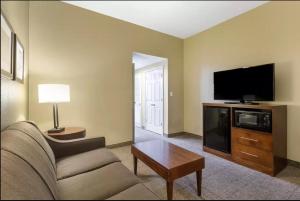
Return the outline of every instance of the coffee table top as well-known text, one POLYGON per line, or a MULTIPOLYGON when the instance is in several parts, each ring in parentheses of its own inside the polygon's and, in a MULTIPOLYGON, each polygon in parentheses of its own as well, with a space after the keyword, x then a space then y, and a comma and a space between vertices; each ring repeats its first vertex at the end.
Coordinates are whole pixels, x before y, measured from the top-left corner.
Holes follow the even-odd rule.
POLYGON ((145 155, 169 170, 191 163, 196 162, 200 162, 204 165, 204 157, 175 145, 171 143, 167 142, 163 140, 152 140, 154 141, 150 141, 133 144, 132 147, 145 155))

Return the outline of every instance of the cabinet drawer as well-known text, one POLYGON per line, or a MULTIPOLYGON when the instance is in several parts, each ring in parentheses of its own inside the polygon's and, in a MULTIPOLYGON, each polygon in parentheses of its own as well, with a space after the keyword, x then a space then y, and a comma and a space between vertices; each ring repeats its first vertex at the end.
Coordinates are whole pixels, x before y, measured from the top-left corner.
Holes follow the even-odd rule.
POLYGON ((269 168, 273 168, 273 154, 270 152, 269 152, 252 147, 247 146, 239 144, 235 144, 234 146, 233 144, 232 156, 235 161, 240 162, 247 163, 252 166, 258 165, 259 166, 263 166, 269 168))
POLYGON ((266 133, 255 131, 245 130, 247 129, 232 128, 232 144, 239 144, 248 146, 263 150, 267 151, 272 152, 272 135, 268 133, 266 133))

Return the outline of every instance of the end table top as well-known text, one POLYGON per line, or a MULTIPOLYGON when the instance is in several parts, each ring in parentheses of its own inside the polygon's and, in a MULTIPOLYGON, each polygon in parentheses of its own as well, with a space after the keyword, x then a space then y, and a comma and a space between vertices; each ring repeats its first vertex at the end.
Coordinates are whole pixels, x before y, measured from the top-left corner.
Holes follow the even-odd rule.
POLYGON ((163 140, 152 140, 154 141, 143 142, 132 145, 132 149, 135 150, 134 149, 140 152, 144 155, 150 158, 164 167, 169 170, 182 166, 186 165, 190 163, 198 162, 204 165, 204 157, 173 144, 165 141, 163 140))
POLYGON ((65 130, 61 132, 54 133, 50 133, 46 131, 45 133, 49 136, 57 139, 64 140, 69 140, 81 138, 84 138, 86 134, 86 130, 85 128, 77 127, 65 127, 65 130))

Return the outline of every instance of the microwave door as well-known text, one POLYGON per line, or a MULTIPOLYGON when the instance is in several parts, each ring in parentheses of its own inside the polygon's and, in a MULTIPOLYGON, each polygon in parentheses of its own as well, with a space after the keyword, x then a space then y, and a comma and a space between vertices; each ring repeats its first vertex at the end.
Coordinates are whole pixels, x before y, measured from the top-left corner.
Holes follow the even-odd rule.
POLYGON ((239 119, 239 121, 240 125, 250 127, 258 127, 259 125, 259 120, 258 115, 254 114, 249 114, 250 113, 246 114, 240 114, 239 119))
POLYGON ((260 112, 240 111, 235 111, 235 121, 234 126, 242 128, 252 129, 262 131, 270 132, 272 129, 272 115, 268 112, 264 111, 260 112))

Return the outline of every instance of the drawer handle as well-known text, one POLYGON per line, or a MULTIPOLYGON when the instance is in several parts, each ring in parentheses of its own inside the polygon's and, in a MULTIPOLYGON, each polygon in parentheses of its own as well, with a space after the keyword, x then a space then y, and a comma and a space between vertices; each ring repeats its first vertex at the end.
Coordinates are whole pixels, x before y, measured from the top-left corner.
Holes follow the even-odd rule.
POLYGON ((257 143, 258 141, 258 140, 244 137, 240 137, 240 139, 251 141, 252 141, 257 143))
POLYGON ((241 151, 241 153, 246 155, 251 156, 256 158, 260 158, 256 155, 245 152, 241 151))

